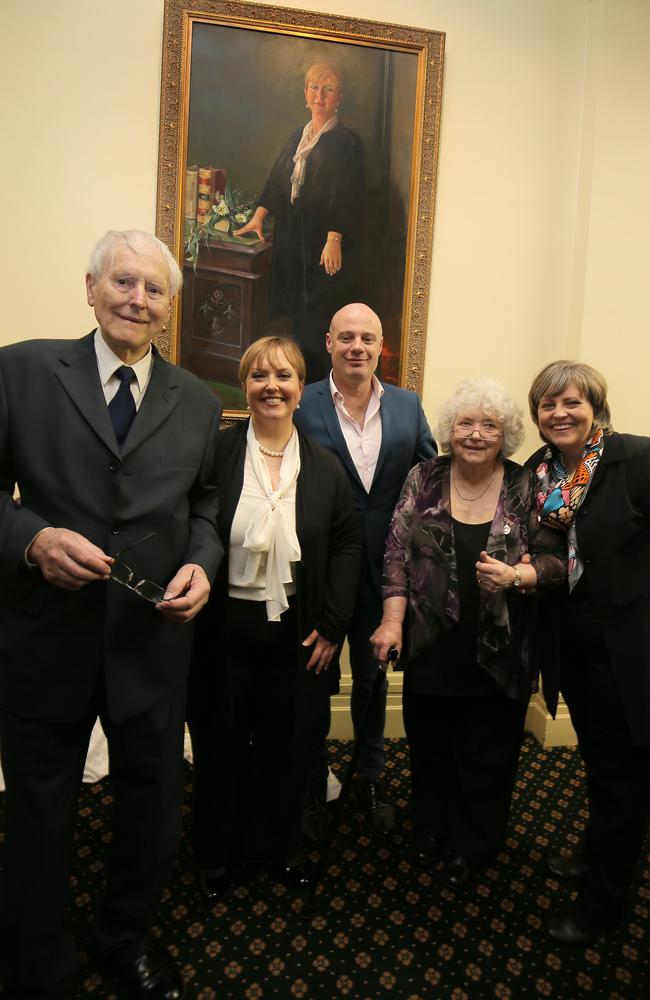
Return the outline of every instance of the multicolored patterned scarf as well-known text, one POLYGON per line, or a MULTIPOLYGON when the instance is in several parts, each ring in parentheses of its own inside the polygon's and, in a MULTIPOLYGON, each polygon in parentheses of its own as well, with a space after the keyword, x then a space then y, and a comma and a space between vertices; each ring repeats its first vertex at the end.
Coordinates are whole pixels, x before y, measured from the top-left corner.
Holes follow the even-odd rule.
POLYGON ((575 515, 585 498, 602 453, 604 444, 603 431, 599 430, 587 440, 580 462, 570 476, 567 472, 560 453, 554 453, 549 446, 536 472, 537 480, 536 501, 539 521, 552 527, 567 530, 568 552, 568 569, 569 591, 573 590, 583 572, 583 564, 578 553, 575 523, 575 515))

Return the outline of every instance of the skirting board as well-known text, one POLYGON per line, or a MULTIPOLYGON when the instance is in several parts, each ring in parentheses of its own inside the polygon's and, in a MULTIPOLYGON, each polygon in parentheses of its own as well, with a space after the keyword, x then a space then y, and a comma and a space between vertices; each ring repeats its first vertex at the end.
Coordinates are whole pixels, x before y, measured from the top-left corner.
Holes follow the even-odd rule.
MULTIPOLYGON (((561 700, 554 721, 548 713, 541 694, 535 694, 531 700, 526 717, 526 730, 532 733, 543 747, 569 746, 575 745, 577 741, 566 705, 561 700)), ((347 664, 342 663, 343 674, 341 678, 340 693, 331 699, 331 716, 330 739, 352 739, 352 724, 350 714, 350 699, 352 680, 347 664)), ((402 688, 403 674, 399 673, 389 673, 389 688, 387 702, 385 736, 390 737, 405 737, 402 716, 402 688)))
POLYGON ((532 696, 526 717, 526 729, 531 732, 543 747, 576 746, 577 740, 571 721, 568 708, 561 698, 559 702, 555 720, 551 717, 547 710, 541 692, 532 696))

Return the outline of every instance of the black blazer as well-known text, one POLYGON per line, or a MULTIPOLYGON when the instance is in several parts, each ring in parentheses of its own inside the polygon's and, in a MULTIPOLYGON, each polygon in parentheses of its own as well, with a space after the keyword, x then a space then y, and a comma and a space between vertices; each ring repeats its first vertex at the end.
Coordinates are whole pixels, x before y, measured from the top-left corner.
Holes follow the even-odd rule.
MULTIPOLYGON (((638 744, 650 742, 650 438, 614 433, 605 438, 603 453, 584 502, 577 513, 576 530, 579 551, 584 563, 584 572, 601 627, 633 740, 638 744)), ((550 711, 555 714, 560 683, 556 602, 562 599, 562 591, 546 597, 546 626, 549 637, 543 665, 544 694, 550 711)), ((537 469, 545 450, 540 448, 525 464, 533 470, 537 469)))
MULTIPOLYGON (((304 669, 313 649, 300 645, 314 628, 331 642, 342 643, 353 612, 359 569, 360 541, 352 497, 345 474, 333 456, 299 432, 301 466, 296 487, 296 530, 301 549, 301 559, 296 568, 297 632, 296 639, 296 688, 301 721, 306 722, 322 711, 323 700, 329 697, 334 666, 318 675, 304 669)), ((228 708, 228 625, 226 607, 228 588, 228 557, 231 526, 243 486, 248 420, 219 433, 217 444, 218 485, 220 496, 218 526, 226 554, 220 567, 210 601, 197 617, 197 631, 190 689, 189 718, 214 711, 215 706, 228 708)))
POLYGON ((294 414, 294 422, 306 434, 337 456, 351 485, 362 538, 362 574, 361 583, 363 596, 381 603, 381 580, 385 543, 391 518, 406 476, 414 465, 436 455, 436 446, 418 396, 413 392, 384 383, 380 407, 382 441, 371 489, 368 493, 362 483, 343 437, 331 393, 329 377, 305 387, 300 407, 294 414))
POLYGON ((22 716, 47 721, 72 721, 86 711, 100 668, 103 672, 109 708, 116 722, 135 716, 184 683, 189 667, 193 627, 166 621, 153 607, 123 587, 111 582, 95 582, 71 593, 46 583, 39 570, 25 567, 24 552, 33 537, 43 526, 63 527, 77 531, 111 555, 153 531, 156 536, 124 557, 140 575, 164 586, 184 562, 199 563, 212 580, 223 552, 216 531, 217 498, 213 467, 221 404, 195 376, 163 360, 155 350, 149 385, 122 449, 117 445, 100 381, 92 333, 80 340, 34 340, 0 349, 0 708, 22 716), (16 483, 20 491, 22 507, 12 500, 16 483))

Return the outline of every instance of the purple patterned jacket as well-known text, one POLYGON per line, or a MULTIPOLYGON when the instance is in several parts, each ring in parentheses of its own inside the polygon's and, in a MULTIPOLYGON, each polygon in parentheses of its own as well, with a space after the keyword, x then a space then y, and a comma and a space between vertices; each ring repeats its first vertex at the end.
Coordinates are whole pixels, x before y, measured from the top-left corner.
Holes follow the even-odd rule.
MULTIPOLYGON (((435 643, 440 636, 454 628, 459 620, 459 599, 453 527, 450 509, 450 455, 445 455, 419 464, 409 473, 393 515, 387 539, 384 562, 383 598, 402 596, 408 599, 405 644, 402 665, 406 666, 435 643)), ((478 664, 497 684, 508 697, 526 701, 537 688, 539 656, 535 639, 537 603, 535 598, 511 589, 492 594, 481 590, 478 629, 478 664)), ((535 507, 534 478, 531 472, 508 460, 504 460, 504 476, 486 548, 489 555, 513 566, 529 551, 538 577, 538 592, 559 584, 566 580, 566 540, 564 534, 539 525, 535 507)))

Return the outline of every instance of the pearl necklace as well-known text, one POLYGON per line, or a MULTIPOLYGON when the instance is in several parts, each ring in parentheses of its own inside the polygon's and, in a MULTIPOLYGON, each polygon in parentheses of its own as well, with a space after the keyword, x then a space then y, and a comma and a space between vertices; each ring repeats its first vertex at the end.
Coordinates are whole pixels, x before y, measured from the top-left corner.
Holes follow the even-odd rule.
POLYGON ((258 441, 258 447, 260 452, 264 455, 271 457, 283 457, 284 453, 284 450, 280 451, 276 451, 264 448, 258 441))
POLYGON ((461 500, 468 502, 473 502, 481 498, 486 494, 493 482, 496 474, 496 466, 491 477, 484 489, 478 495, 471 497, 467 497, 462 495, 459 490, 454 477, 451 477, 455 492, 461 500))

